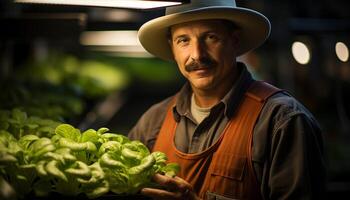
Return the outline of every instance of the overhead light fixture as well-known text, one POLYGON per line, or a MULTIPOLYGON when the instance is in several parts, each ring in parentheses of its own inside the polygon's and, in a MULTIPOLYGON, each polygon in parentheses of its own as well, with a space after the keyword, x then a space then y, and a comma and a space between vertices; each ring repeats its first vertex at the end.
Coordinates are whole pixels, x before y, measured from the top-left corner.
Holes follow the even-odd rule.
POLYGON ((189 2, 189 0, 135 0, 13 0, 17 3, 21 3, 42 4, 63 5, 86 6, 98 7, 119 8, 142 9, 148 9, 165 7, 178 5, 189 2))
POLYGON ((80 38, 80 42, 82 45, 91 46, 139 46, 141 45, 137 37, 137 31, 129 30, 122 30, 118 31, 87 31, 83 32, 80 38))
POLYGON ((94 51, 107 52, 110 54, 129 56, 144 57, 152 57, 152 55, 147 52, 142 46, 139 41, 137 35, 137 31, 129 30, 121 30, 117 31, 86 31, 81 34, 80 39, 80 44, 94 51))

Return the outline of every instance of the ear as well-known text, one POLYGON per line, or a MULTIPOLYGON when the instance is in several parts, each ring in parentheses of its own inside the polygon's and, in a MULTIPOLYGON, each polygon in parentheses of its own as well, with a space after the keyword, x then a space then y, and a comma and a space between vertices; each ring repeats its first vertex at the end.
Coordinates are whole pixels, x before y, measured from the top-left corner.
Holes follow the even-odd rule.
POLYGON ((166 35, 168 43, 172 49, 172 29, 170 26, 167 31, 167 35, 166 35))
POLYGON ((167 41, 172 53, 173 58, 175 58, 175 57, 173 49, 173 43, 170 37, 169 39, 168 37, 167 41))
POLYGON ((173 44, 171 38, 168 38, 167 40, 168 44, 170 47, 171 49, 173 46, 173 44))
POLYGON ((167 41, 169 46, 171 50, 173 59, 176 61, 173 48, 174 46, 173 47, 172 32, 171 33, 172 29, 171 26, 168 30, 167 37, 167 41))

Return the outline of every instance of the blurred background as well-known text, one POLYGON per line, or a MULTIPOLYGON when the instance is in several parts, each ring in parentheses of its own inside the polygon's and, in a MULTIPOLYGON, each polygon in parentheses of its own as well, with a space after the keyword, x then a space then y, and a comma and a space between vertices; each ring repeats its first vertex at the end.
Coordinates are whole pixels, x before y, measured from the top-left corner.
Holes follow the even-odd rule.
MULTIPOLYGON (((29 115, 71 124, 82 129, 108 127, 112 132, 126 134, 146 109, 151 105, 176 92, 184 82, 174 63, 162 61, 145 52, 137 40, 137 30, 144 22, 164 14, 164 8, 144 10, 87 6, 71 6, 15 3, 11 0, 0 0, 0 110, 19 109, 29 115)), ((238 5, 259 11, 270 19, 272 26, 271 36, 263 46, 239 58, 242 62, 246 63, 256 79, 265 80, 287 90, 311 110, 320 123, 324 133, 327 163, 329 173, 328 196, 333 196, 350 194, 350 69, 349 55, 350 35, 350 2, 345 0, 296 0, 292 1, 282 0, 236 0, 238 5)))

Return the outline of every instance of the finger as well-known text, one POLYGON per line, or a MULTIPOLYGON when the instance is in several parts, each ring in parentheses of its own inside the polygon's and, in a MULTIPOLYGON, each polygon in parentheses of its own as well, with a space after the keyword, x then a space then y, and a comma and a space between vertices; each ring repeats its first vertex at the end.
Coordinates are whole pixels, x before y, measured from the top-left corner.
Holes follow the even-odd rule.
POLYGON ((177 180, 173 179, 175 178, 170 178, 170 177, 159 174, 155 174, 153 178, 154 181, 159 184, 165 187, 169 190, 172 191, 177 190, 178 186, 177 180))
POLYGON ((182 199, 182 194, 179 192, 172 192, 164 190, 151 188, 144 188, 141 190, 141 194, 152 198, 153 199, 159 200, 176 199, 182 199))
POLYGON ((153 180, 160 184, 164 185, 168 183, 169 182, 171 178, 167 176, 159 174, 158 172, 157 175, 156 173, 153 177, 153 180))
POLYGON ((176 177, 173 178, 159 174, 156 174, 153 178, 156 182, 164 186, 170 190, 171 191, 178 191, 183 192, 188 190, 192 190, 192 189, 191 185, 181 178, 176 176, 176 177))
POLYGON ((181 178, 177 176, 174 177, 175 181, 179 184, 178 185, 181 189, 188 190, 188 189, 192 190, 192 185, 188 183, 188 182, 181 178))

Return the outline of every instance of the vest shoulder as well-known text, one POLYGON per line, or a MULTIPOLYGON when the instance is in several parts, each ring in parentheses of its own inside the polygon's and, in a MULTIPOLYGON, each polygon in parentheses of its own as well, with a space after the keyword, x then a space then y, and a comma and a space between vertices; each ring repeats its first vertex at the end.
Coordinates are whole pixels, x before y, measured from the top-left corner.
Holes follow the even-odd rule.
POLYGON ((249 87, 247 91, 246 92, 246 96, 247 96, 257 101, 262 102, 267 100, 265 99, 267 99, 277 93, 283 91, 283 90, 279 88, 264 81, 254 81, 249 87))
POLYGON ((305 117, 315 121, 314 117, 310 111, 300 102, 294 97, 289 94, 285 92, 278 92, 268 98, 261 112, 262 116, 269 116, 269 117, 274 119, 274 121, 282 121, 293 117, 294 116, 300 115, 304 115, 305 117))

